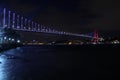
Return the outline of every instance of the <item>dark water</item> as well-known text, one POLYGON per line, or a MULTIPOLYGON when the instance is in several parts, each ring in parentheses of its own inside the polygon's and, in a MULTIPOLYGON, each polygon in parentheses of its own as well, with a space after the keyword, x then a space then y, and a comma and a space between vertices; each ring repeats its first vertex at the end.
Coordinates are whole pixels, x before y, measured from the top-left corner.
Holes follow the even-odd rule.
POLYGON ((118 71, 119 67, 118 66, 120 62, 119 55, 119 47, 120 45, 85 45, 83 46, 27 46, 21 47, 14 49, 8 50, 10 51, 1 52, 0 61, 0 80, 104 80, 102 79, 108 80, 112 79, 113 76, 118 76, 120 72, 118 71))

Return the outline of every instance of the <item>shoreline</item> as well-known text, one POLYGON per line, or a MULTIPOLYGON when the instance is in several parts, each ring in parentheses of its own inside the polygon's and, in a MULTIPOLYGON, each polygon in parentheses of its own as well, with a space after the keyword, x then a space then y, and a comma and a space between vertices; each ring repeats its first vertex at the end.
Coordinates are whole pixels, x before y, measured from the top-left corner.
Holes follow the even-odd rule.
POLYGON ((0 44, 0 52, 1 52, 11 49, 22 46, 22 44, 0 44))
POLYGON ((73 47, 73 49, 78 48, 82 48, 85 49, 83 48, 90 49, 95 49, 104 48, 102 49, 108 48, 113 49, 118 47, 119 45, 120 47, 120 44, 89 44, 75 45, 37 45, 33 44, 35 45, 31 44, 32 45, 28 44, 30 45, 26 44, 0 44, 0 52, 1 52, 15 48, 23 46, 39 46, 45 48, 43 47, 47 48, 51 48, 49 47, 54 48, 52 47, 62 48, 63 46, 67 48, 69 48, 73 47))

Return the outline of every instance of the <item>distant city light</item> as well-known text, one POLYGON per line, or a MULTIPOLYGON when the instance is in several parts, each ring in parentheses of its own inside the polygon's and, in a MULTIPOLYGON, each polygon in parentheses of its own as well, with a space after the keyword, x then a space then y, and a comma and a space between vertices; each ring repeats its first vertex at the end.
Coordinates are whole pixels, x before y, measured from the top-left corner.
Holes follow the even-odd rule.
POLYGON ((15 39, 12 39, 12 41, 15 41, 15 39))
POLYGON ((20 40, 17 40, 17 43, 20 43, 20 40))
POLYGON ((11 40, 11 38, 7 39, 10 40, 11 40))
POLYGON ((7 37, 4 37, 4 39, 7 39, 7 37))

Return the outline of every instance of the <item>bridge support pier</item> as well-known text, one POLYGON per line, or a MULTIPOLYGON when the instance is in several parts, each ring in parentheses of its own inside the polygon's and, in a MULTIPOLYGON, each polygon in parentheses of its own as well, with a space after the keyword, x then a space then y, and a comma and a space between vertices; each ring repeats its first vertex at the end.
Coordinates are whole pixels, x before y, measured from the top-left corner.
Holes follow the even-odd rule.
POLYGON ((94 43, 97 44, 98 42, 98 32, 96 30, 94 33, 94 43))

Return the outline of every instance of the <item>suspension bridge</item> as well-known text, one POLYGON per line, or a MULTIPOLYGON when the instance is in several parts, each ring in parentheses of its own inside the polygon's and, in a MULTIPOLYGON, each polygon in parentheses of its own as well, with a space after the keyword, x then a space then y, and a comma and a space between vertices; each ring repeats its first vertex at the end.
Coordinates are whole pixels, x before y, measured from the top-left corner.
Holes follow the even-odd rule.
MULTIPOLYGON (((1 21, 2 25, 1 23, 1 28, 6 28, 10 29, 10 28, 17 31, 32 32, 42 33, 53 34, 60 35, 73 36, 87 38, 94 39, 94 43, 98 43, 98 42, 100 38, 98 36, 98 32, 96 31, 95 30, 94 35, 90 36, 92 35, 80 34, 74 33, 62 31, 57 31, 59 30, 52 29, 48 27, 46 27, 40 24, 26 18, 16 13, 6 9, 5 7, 1 12, 2 15, 1 18, 2 23, 1 21)), ((4 39, 6 39, 6 37, 3 38, 4 39)), ((1 39, 2 40, 2 37, 1 39)))

